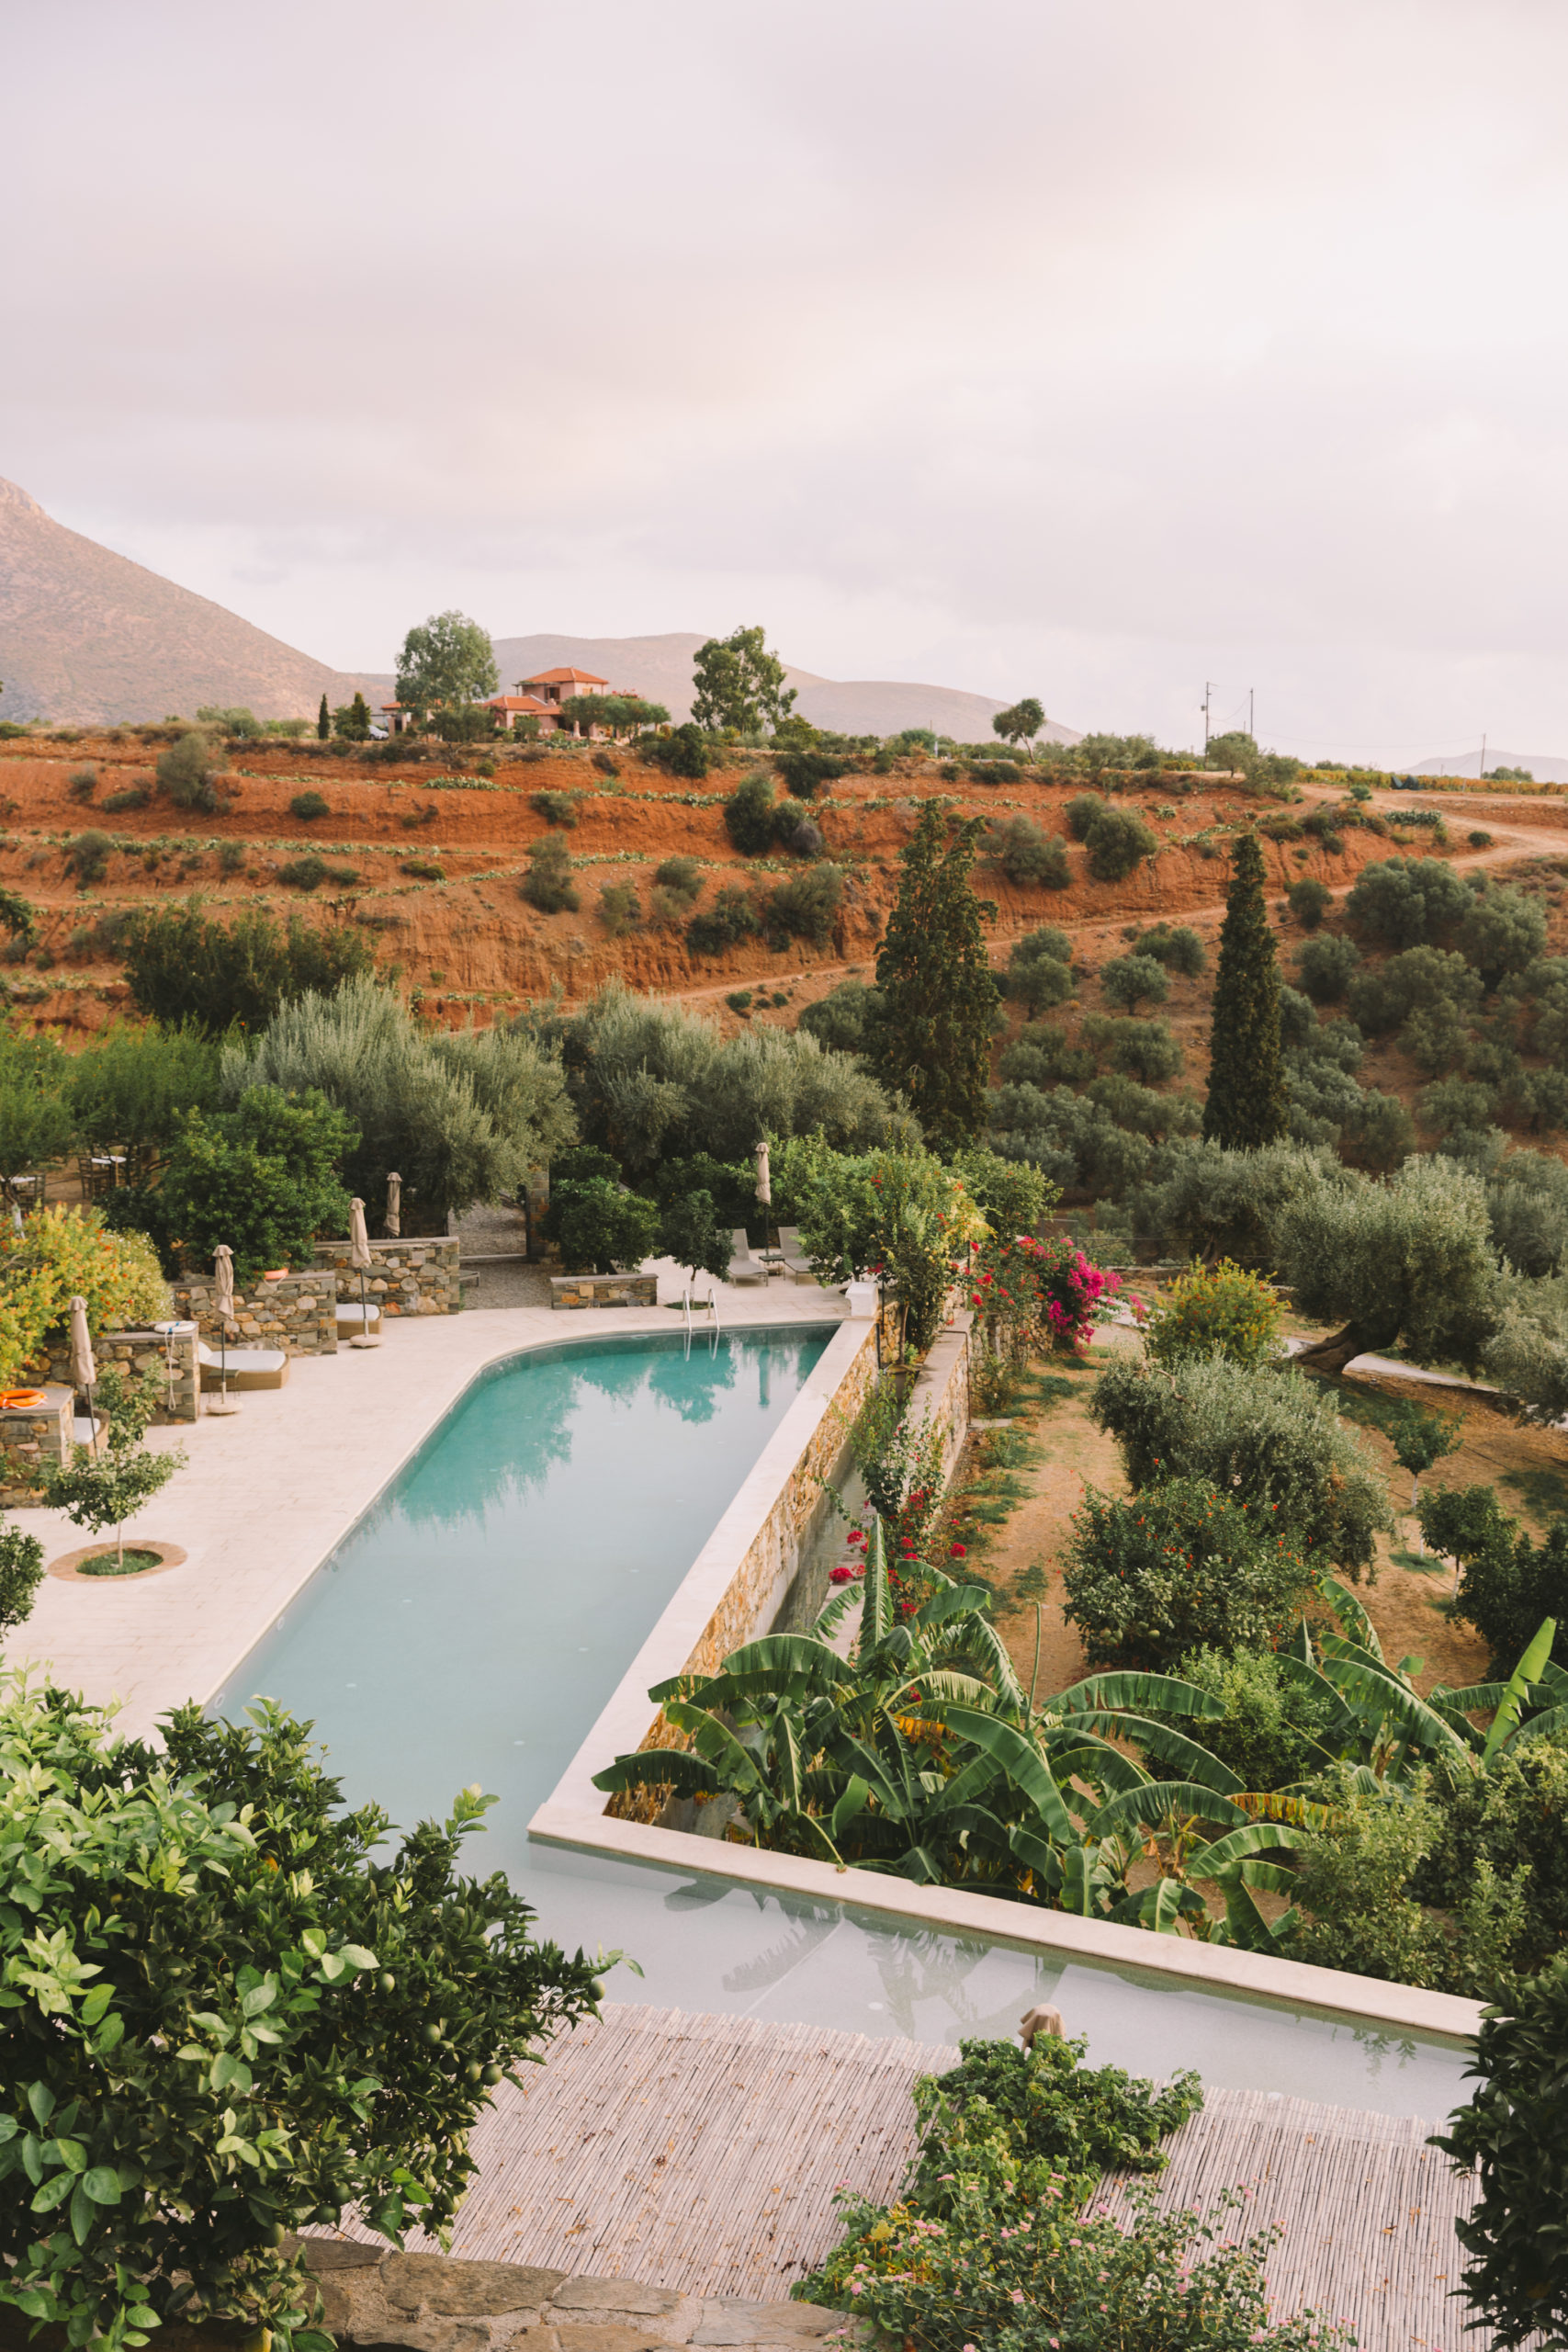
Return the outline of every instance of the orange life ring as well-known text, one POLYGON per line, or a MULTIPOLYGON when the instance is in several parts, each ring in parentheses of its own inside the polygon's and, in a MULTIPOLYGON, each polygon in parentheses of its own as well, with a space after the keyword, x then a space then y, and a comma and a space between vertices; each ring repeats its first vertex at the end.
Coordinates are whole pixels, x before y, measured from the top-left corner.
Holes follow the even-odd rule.
POLYGON ((0 1392, 0 1410, 12 1409, 32 1409, 43 1406, 46 1400, 44 1392, 40 1389, 28 1388, 0 1392))

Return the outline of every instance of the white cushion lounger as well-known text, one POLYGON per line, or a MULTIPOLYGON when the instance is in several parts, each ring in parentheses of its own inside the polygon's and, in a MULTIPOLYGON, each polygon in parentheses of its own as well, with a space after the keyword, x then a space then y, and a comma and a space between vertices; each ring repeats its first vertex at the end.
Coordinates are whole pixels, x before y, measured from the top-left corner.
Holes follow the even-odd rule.
POLYGON ((368 1303, 362 1308, 359 1303, 339 1300, 335 1311, 337 1334, 339 1338, 351 1337, 376 1328, 381 1318, 381 1308, 377 1303, 368 1303))
POLYGON ((198 1342, 197 1350, 203 1390, 221 1388, 225 1360, 228 1387, 239 1391, 281 1388, 288 1377, 289 1359, 285 1351, 257 1348, 228 1348, 225 1357, 205 1342, 198 1342))

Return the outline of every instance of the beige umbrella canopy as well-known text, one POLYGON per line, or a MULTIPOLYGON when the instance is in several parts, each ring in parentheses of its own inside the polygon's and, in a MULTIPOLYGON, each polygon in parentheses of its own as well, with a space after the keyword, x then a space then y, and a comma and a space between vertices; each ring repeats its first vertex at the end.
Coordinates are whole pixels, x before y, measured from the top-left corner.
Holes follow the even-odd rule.
POLYGON ((401 1183, 400 1173, 389 1172, 387 1181, 387 1204, 385 1221, 385 1232, 389 1238, 400 1238, 400 1196, 401 1183))
POLYGON ((85 1296, 75 1295, 70 1301, 70 1349, 69 1368, 73 1385, 89 1392, 96 1381, 96 1369, 87 1320, 87 1304, 85 1296))
POLYGON ((755 1189, 756 1196, 765 1206, 772 1204, 770 1147, 767 1138, 763 1137, 754 1148, 754 1158, 756 1172, 755 1189))
POLYGON ((236 1323, 232 1250, 229 1245, 217 1245, 215 1251, 214 1310, 219 1325, 220 1351, 220 1391, 207 1407, 209 1412, 225 1415, 236 1411, 239 1408, 227 1390, 226 1358, 227 1333, 236 1323))
POLYGON ((360 1330, 349 1343, 356 1348, 378 1345, 378 1340, 371 1337, 367 1308, 366 1273, 375 1263, 367 1236, 364 1201, 355 1195, 351 1201, 349 1225, 350 1265, 359 1272, 361 1300, 360 1330))

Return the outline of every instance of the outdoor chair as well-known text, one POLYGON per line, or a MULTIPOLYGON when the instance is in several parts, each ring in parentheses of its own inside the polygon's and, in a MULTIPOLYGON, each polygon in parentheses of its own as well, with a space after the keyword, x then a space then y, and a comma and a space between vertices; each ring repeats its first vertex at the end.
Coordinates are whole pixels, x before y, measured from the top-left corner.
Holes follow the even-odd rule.
POLYGON ((784 1226, 779 1228, 779 1242, 786 1274, 794 1283, 816 1284, 817 1278, 810 1261, 801 1250, 798 1227, 784 1226))
POLYGON ((745 1227, 732 1230, 732 1254, 727 1280, 733 1284, 767 1284, 768 1275, 765 1267, 752 1255, 745 1227))
POLYGON ((197 1351, 203 1391, 218 1389, 224 1385, 224 1363, 228 1386, 234 1391, 270 1390, 282 1388, 288 1377, 290 1359, 284 1351, 262 1348, 227 1349, 225 1355, 203 1342, 198 1342, 197 1351))
POLYGON ((378 1303, 367 1303, 364 1307, 357 1302, 350 1302, 340 1299, 335 1307, 336 1335, 340 1340, 376 1331, 381 1319, 381 1308, 378 1303))

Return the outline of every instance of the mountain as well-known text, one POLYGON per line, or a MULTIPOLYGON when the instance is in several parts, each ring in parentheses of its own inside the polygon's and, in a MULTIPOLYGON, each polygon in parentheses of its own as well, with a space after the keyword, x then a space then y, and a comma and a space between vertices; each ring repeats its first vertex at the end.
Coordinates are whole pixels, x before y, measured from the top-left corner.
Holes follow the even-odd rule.
MULTIPOLYGON (((1526 770, 1537 783, 1568 783, 1568 760, 1553 756, 1519 753, 1488 748, 1485 754, 1487 774, 1501 766, 1526 770)), ((1447 758, 1437 755, 1419 763, 1407 772, 1418 775, 1466 776, 1481 775, 1481 753, 1474 751, 1447 758)))
MULTIPOLYGON (((693 658, 705 639, 696 632, 674 632, 652 636, 601 639, 547 634, 494 639, 495 654, 502 689, 510 691, 515 683, 552 667, 576 667, 607 678, 610 685, 663 704, 679 721, 691 714, 693 658)), ((1005 706, 1000 701, 964 690, 897 681, 834 681, 785 664, 786 682, 797 689, 796 711, 815 724, 841 733, 891 735, 908 727, 923 726, 966 742, 990 740, 992 716, 1005 706)), ((1049 722, 1042 732, 1046 740, 1071 743, 1079 740, 1072 730, 1049 722)))
POLYGON ((38 718, 88 724, 193 714, 203 704, 249 707, 260 717, 313 717, 322 692, 335 707, 361 686, 377 700, 388 699, 386 681, 344 675, 254 627, 238 616, 57 524, 24 490, 0 478, 0 716, 14 721, 38 718))

